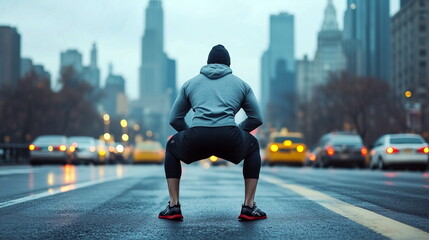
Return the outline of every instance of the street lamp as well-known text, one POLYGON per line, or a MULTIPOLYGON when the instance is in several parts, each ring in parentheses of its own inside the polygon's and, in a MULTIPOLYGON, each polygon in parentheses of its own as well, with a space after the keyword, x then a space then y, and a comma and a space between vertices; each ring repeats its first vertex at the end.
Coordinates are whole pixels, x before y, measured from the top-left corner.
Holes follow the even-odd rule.
POLYGON ((128 134, 124 133, 123 135, 122 133, 122 141, 126 142, 130 139, 129 138, 128 134))
POLYGON ((111 136, 109 133, 105 133, 103 136, 106 142, 110 140, 111 136))
POLYGON ((129 137, 127 133, 128 132, 127 129, 128 123, 126 119, 122 119, 120 122, 120 124, 122 128, 122 140, 123 142, 127 142, 129 139, 129 137))
POLYGON ((104 113, 103 118, 105 122, 109 122, 110 118, 109 114, 105 114, 104 113))
POLYGON ((128 125, 128 124, 127 120, 123 119, 120 121, 120 126, 121 124, 122 128, 126 128, 128 125))
POLYGON ((146 136, 150 138, 153 136, 153 132, 151 130, 147 130, 146 132, 146 136))
POLYGON ((412 97, 413 93, 411 91, 407 90, 407 92, 406 90, 404 94, 406 98, 408 98, 412 97))

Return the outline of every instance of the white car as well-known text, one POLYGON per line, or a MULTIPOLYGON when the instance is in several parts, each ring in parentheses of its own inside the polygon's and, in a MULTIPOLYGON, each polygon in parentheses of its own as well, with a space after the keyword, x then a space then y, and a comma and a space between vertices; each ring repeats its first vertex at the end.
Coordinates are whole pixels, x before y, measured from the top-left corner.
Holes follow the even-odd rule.
POLYGON ((75 153, 77 160, 83 163, 94 163, 98 162, 97 144, 95 138, 87 136, 73 136, 68 138, 69 144, 70 145, 75 147, 75 153))
POLYGON ((421 136, 416 134, 388 134, 381 137, 376 141, 374 147, 371 151, 369 167, 372 169, 376 168, 385 169, 390 166, 397 165, 418 165, 423 170, 427 168, 429 156, 429 146, 421 136))
POLYGON ((30 162, 32 165, 42 163, 60 163, 64 164, 72 162, 71 152, 68 145, 66 136, 60 135, 44 135, 36 138, 33 143, 29 145, 30 155, 30 162))

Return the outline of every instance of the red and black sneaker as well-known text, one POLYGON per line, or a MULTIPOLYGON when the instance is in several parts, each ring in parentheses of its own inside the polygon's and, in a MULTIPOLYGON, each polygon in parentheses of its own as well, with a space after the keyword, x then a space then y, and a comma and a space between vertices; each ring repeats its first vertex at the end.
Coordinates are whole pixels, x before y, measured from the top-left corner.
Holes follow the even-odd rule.
POLYGON ((177 205, 171 206, 170 207, 170 203, 169 203, 165 210, 161 211, 158 216, 159 218, 173 220, 182 220, 183 218, 180 207, 181 207, 179 203, 177 205))
POLYGON ((266 213, 260 209, 258 208, 257 207, 255 202, 253 205, 253 207, 242 205, 241 213, 238 218, 242 220, 249 220, 249 221, 253 220, 266 219, 267 217, 266 213))

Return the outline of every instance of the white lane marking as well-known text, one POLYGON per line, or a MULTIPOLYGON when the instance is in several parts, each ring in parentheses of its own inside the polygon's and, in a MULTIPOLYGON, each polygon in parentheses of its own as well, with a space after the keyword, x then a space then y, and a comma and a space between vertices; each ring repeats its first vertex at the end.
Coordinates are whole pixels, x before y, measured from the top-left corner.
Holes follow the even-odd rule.
POLYGON ((304 197, 317 203, 330 210, 351 220, 391 239, 429 239, 429 233, 414 227, 405 224, 381 215, 360 207, 355 206, 334 198, 326 194, 295 184, 285 184, 282 180, 275 178, 262 175, 261 180, 269 182, 294 192, 304 197))
POLYGON ((37 172, 33 169, 3 169, 1 170, 0 171, 0 176, 8 175, 23 174, 28 174, 33 172, 37 172))
POLYGON ((66 185, 59 187, 55 188, 51 188, 47 191, 40 193, 8 201, 1 203, 0 204, 0 209, 6 207, 26 202, 38 199, 49 196, 51 196, 62 193, 74 190, 91 186, 111 181, 115 180, 119 180, 123 178, 113 177, 111 178, 101 179, 93 181, 80 183, 66 185))

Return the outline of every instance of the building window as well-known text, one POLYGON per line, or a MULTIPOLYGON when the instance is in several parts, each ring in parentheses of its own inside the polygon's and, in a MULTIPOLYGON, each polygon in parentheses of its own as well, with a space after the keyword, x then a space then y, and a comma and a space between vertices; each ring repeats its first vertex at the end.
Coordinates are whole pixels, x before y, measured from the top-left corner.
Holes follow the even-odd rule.
POLYGON ((427 64, 426 65, 426 61, 420 61, 420 66, 421 68, 425 68, 427 64))
POLYGON ((420 6, 423 7, 425 6, 425 1, 427 0, 421 0, 420 2, 420 6))
POLYGON ((426 25, 420 25, 419 29, 421 33, 422 32, 425 32, 426 30, 426 25))
POLYGON ((420 55, 421 57, 425 57, 426 55, 426 51, 427 50, 424 49, 420 50, 420 55))

